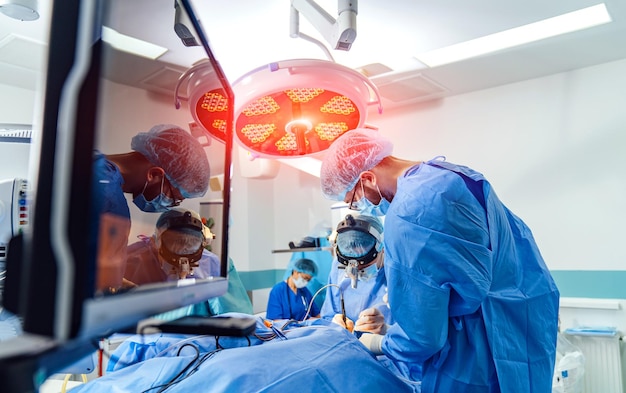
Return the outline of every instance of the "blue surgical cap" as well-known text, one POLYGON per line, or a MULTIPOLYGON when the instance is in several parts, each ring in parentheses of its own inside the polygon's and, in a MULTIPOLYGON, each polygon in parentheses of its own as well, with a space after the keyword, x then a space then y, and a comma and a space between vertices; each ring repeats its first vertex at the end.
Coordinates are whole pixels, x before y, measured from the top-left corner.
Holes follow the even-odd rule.
POLYGON ((339 251, 344 257, 353 258, 357 259, 366 255, 373 247, 377 246, 377 252, 382 248, 383 235, 383 224, 377 217, 366 215, 360 215, 353 218, 356 220, 368 223, 371 228, 367 233, 361 229, 368 227, 368 225, 359 225, 360 230, 346 228, 336 236, 336 244, 339 251))
POLYGON ((355 186, 361 173, 371 169, 392 153, 393 145, 389 140, 383 137, 376 131, 369 129, 355 129, 344 134, 335 140, 326 151, 321 167, 320 176, 322 191, 326 198, 334 200, 344 200, 346 193, 355 186))
POLYGON ((186 131, 174 125, 162 124, 153 127, 150 131, 140 133, 133 137, 130 148, 140 153, 153 165, 163 168, 165 175, 172 185, 178 189, 185 198, 202 197, 208 189, 210 174, 210 167, 206 153, 200 143, 186 131))
POLYGON ((317 267, 314 261, 311 260, 306 258, 304 258, 297 260, 294 264, 294 266, 293 270, 294 270, 301 273, 310 275, 314 278, 317 274, 317 267))

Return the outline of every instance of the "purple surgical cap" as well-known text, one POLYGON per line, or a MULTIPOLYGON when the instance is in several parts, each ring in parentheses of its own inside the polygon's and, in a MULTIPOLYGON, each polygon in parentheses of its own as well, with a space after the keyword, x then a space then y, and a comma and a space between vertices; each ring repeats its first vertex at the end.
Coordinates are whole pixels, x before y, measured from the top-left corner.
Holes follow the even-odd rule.
POLYGON ((202 197, 208 189, 210 174, 210 168, 206 152, 197 140, 188 132, 177 126, 168 124, 155 125, 149 132, 142 132, 133 137, 131 143, 131 148, 145 156, 153 165, 163 168, 166 176, 170 183, 180 191, 183 197, 188 198, 202 197))
POLYGON ((376 131, 369 129, 356 129, 346 133, 335 140, 326 151, 321 167, 320 176, 322 191, 326 198, 340 201, 344 200, 346 193, 355 186, 361 173, 371 169, 392 153, 393 145, 389 140, 383 137, 376 131))

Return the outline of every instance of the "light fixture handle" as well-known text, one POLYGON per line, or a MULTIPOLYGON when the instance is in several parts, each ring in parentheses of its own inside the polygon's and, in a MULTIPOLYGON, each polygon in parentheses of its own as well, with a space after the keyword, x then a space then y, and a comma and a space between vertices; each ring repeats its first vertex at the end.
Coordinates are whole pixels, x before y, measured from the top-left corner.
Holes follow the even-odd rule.
POLYGON ((180 109, 181 104, 180 101, 182 100, 187 101, 190 97, 180 97, 179 92, 180 87, 185 80, 191 77, 193 73, 204 68, 208 67, 212 67, 211 63, 203 60, 203 61, 199 62, 190 68, 185 71, 179 78, 174 91, 175 97, 174 105, 176 109, 180 109))

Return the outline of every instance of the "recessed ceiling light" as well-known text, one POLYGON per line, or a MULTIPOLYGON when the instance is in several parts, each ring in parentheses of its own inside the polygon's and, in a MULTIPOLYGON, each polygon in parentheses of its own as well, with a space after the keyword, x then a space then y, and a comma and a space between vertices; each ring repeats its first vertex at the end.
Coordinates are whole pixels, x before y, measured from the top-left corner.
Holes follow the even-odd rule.
POLYGON ((604 3, 533 23, 475 39, 423 53, 416 56, 418 60, 430 67, 434 67, 459 61, 547 38, 611 22, 611 18, 604 3))
POLYGON ((102 31, 102 40, 119 50, 155 60, 167 52, 169 49, 139 39, 122 34, 111 28, 103 26, 102 31))

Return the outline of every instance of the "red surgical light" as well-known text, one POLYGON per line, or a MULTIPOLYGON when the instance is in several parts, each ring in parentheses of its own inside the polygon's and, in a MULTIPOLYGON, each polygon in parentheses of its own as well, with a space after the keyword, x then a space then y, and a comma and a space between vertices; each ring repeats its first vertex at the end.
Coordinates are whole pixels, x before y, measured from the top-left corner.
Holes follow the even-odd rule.
POLYGON ((312 155, 327 149, 334 140, 344 133, 364 125, 366 118, 368 105, 377 104, 381 112, 380 100, 377 89, 366 77, 351 69, 329 61, 300 59, 272 63, 251 71, 233 83, 233 88, 235 95, 235 139, 247 150, 256 156, 270 158, 286 158, 312 155))

